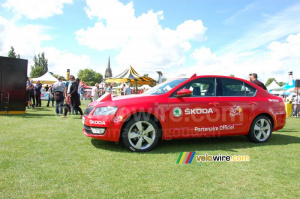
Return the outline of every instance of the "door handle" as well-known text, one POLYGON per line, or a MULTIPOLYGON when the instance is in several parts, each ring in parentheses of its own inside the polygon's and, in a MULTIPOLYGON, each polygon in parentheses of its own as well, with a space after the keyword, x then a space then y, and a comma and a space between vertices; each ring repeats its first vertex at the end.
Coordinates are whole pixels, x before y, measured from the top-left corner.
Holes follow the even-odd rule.
POLYGON ((249 102, 249 105, 257 105, 257 103, 255 102, 249 102))
POLYGON ((210 102, 209 105, 211 105, 216 106, 220 104, 217 102, 210 102))

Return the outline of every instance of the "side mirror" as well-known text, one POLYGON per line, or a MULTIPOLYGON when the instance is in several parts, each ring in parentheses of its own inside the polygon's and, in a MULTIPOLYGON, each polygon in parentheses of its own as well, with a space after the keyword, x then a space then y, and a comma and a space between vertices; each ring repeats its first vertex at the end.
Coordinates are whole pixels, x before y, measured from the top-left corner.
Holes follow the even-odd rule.
POLYGON ((183 90, 179 90, 177 93, 176 97, 190 97, 192 95, 192 91, 188 89, 181 89, 183 90))

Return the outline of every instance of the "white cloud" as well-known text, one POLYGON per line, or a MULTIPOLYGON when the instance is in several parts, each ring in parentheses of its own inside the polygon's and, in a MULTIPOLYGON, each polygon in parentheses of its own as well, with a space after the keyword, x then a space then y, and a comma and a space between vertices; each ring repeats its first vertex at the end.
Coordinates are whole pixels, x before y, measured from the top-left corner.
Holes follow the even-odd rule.
POLYGON ((86 55, 75 55, 71 53, 66 51, 62 51, 58 50, 53 47, 44 47, 41 45, 43 41, 52 40, 52 37, 45 32, 50 27, 46 27, 34 25, 29 25, 17 26, 14 21, 10 21, 0 16, 0 55, 6 57, 12 45, 13 46, 17 54, 20 54, 21 58, 28 60, 28 75, 31 69, 31 65, 33 65, 33 56, 43 52, 48 60, 48 67, 49 71, 61 75, 65 75, 66 69, 71 69, 71 73, 76 76, 78 71, 83 68, 87 68, 91 66, 90 58, 86 55))
POLYGON ((199 49, 195 49, 195 50, 192 55, 192 56, 196 61, 197 59, 198 64, 200 64, 204 66, 207 65, 217 64, 218 62, 217 58, 215 53, 212 53, 210 49, 208 48, 203 47, 199 49))
POLYGON ((8 9, 12 10, 18 15, 23 15, 29 18, 30 19, 45 18, 50 17, 57 14, 63 14, 63 11, 62 11, 64 4, 69 4, 73 2, 73 0, 6 0, 6 1, 2 6, 8 9))
POLYGON ((169 75, 172 77, 180 74, 184 74, 188 77, 195 73, 198 75, 208 75, 212 74, 221 75, 228 75, 233 74, 237 77, 247 79, 249 73, 257 73, 261 81, 266 82, 268 78, 274 77, 278 81, 288 82, 288 72, 293 71, 295 79, 300 79, 300 71, 299 67, 300 63, 300 33, 293 35, 289 35, 286 40, 282 42, 274 41, 265 49, 253 54, 245 54, 241 56, 234 54, 223 56, 218 56, 208 48, 202 47, 195 50, 191 57, 196 60, 196 64, 177 71, 169 75))
POLYGON ((139 71, 147 72, 159 69, 182 65, 185 61, 184 53, 191 49, 191 41, 202 41, 206 39, 205 34, 206 29, 201 20, 194 21, 190 20, 186 21, 181 24, 174 30, 167 28, 163 28, 159 23, 164 17, 162 11, 154 12, 151 10, 136 17, 134 12, 133 3, 124 4, 116 0, 87 0, 87 6, 86 10, 87 14, 90 18, 96 17, 98 20, 93 27, 82 29, 76 32, 76 37, 79 43, 101 51, 113 49, 120 51, 116 58, 117 64, 123 67, 127 67, 131 65, 139 71))
POLYGON ((297 57, 300 58, 300 33, 296 34, 298 35, 290 35, 286 40, 286 42, 278 42, 276 41, 271 43, 268 48, 272 51, 273 57, 278 59, 297 58, 297 57))
POLYGON ((37 50, 41 48, 41 41, 51 40, 52 38, 51 36, 45 33, 45 32, 49 27, 40 26, 36 25, 27 25, 17 26, 14 21, 10 21, 0 16, 0 54, 6 56, 12 45, 15 49, 16 53, 21 55, 21 57, 26 58, 31 56, 35 54, 37 50))
MULTIPOLYGON (((89 68, 91 65, 90 58, 86 55, 75 55, 71 53, 66 51, 62 51, 58 50, 53 47, 47 47, 42 49, 43 52, 45 52, 45 55, 48 60, 48 70, 53 73, 65 76, 66 74, 67 69, 70 69, 70 73, 77 77, 77 72, 81 69, 89 68)), ((99 72, 101 71, 96 71, 99 72)))

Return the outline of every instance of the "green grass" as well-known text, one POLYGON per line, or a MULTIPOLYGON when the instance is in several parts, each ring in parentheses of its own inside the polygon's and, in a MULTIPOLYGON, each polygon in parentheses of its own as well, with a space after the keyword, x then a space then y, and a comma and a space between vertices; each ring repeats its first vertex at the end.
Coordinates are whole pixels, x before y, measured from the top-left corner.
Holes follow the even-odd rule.
POLYGON ((184 198, 273 198, 299 198, 300 192, 300 133, 300 118, 288 118, 285 128, 273 134, 268 143, 262 144, 255 144, 247 141, 245 136, 215 138, 193 139, 163 141, 153 150, 147 153, 134 153, 115 143, 92 139, 85 137, 82 132, 82 124, 78 116, 70 116, 66 120, 55 115, 54 108, 42 107, 28 110, 25 115, 10 115, 0 116, 0 198, 184 198), (194 157, 192 164, 176 164, 179 154, 184 151, 196 151, 196 155, 243 155, 250 155, 250 162, 206 162, 199 164, 194 157))

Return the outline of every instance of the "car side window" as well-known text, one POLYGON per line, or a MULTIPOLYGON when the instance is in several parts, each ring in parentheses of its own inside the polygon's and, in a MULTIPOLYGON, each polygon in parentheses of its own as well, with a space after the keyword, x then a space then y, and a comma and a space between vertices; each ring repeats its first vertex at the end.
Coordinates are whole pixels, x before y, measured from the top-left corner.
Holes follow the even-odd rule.
POLYGON ((245 83, 244 84, 246 91, 246 96, 255 96, 256 92, 256 89, 253 87, 245 83))
POLYGON ((221 81, 222 86, 223 96, 254 96, 256 92, 256 89, 249 85, 241 81, 233 79, 226 78, 222 78, 221 81))
POLYGON ((198 78, 198 79, 191 81, 184 85, 176 91, 174 92, 172 96, 175 96, 178 91, 182 89, 188 89, 192 91, 192 96, 190 97, 201 97, 214 96, 216 95, 216 91, 215 87, 216 83, 215 82, 215 78, 198 78))

